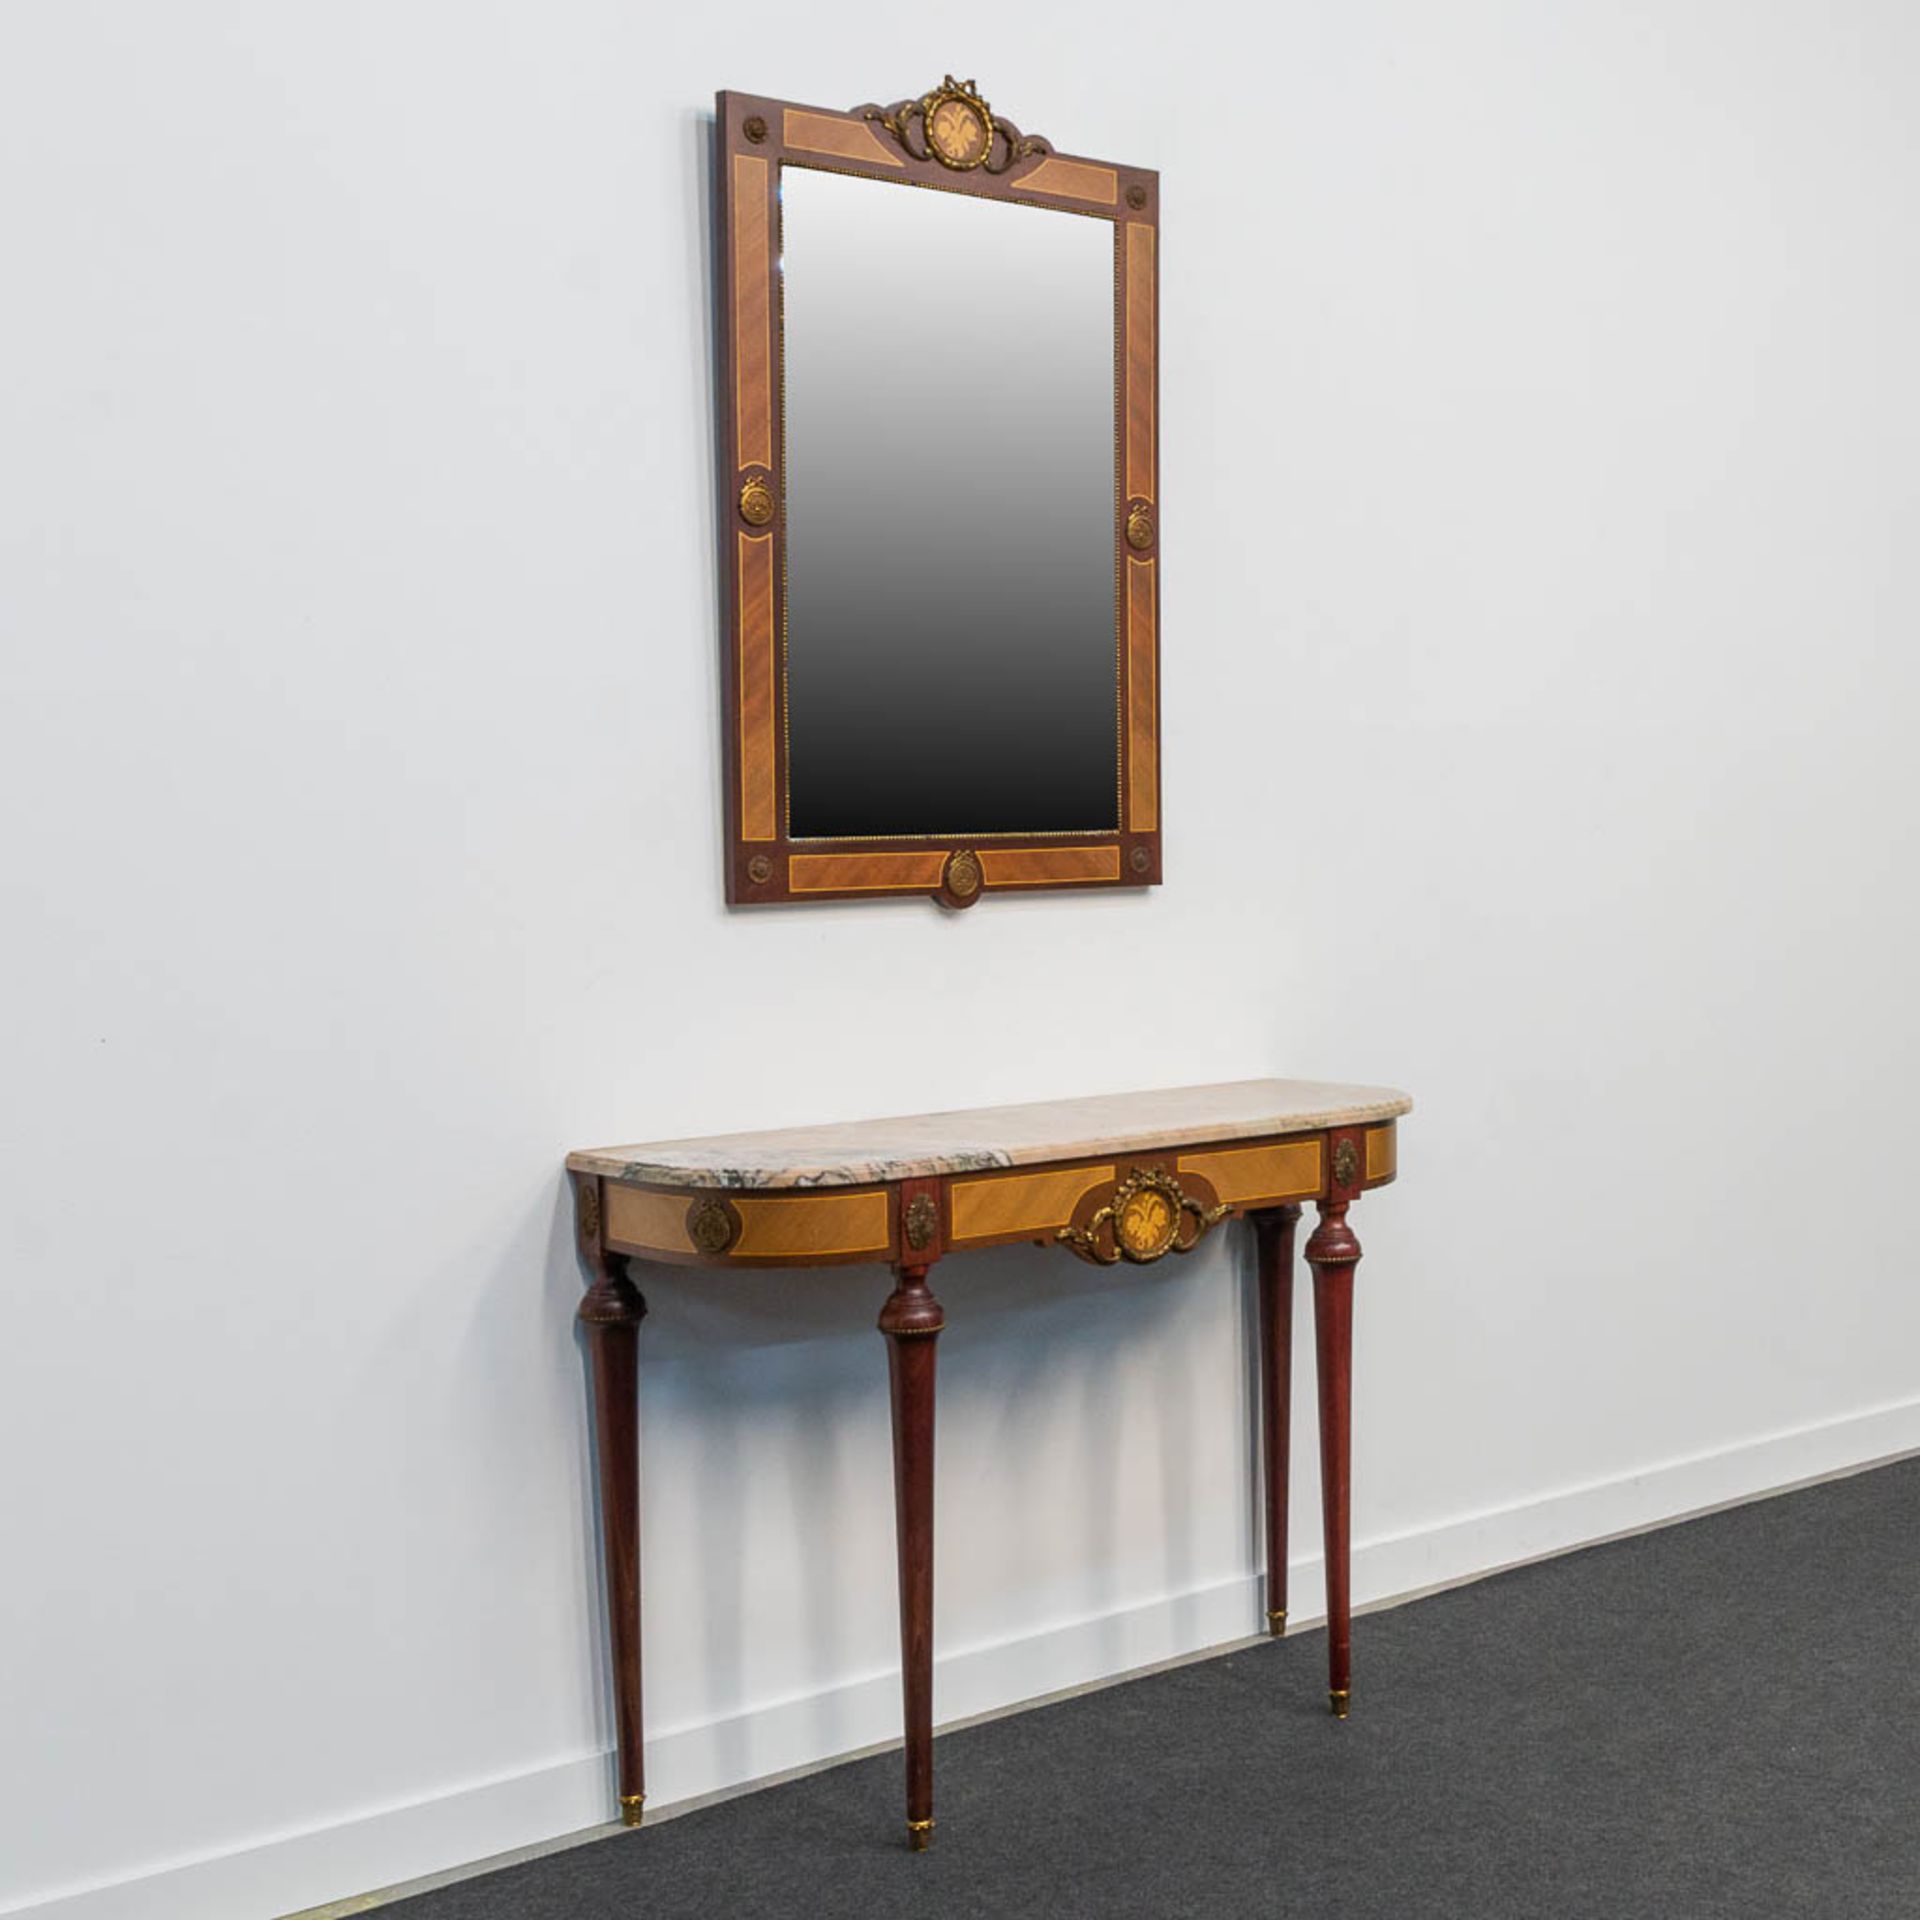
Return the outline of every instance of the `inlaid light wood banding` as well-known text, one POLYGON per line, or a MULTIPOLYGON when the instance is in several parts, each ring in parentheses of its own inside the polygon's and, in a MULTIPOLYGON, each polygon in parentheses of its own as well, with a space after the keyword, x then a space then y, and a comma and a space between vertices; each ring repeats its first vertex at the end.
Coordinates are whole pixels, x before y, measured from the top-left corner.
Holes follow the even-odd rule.
POLYGON ((946 859, 945 853, 937 850, 838 854, 793 854, 788 862, 788 886, 792 893, 880 890, 925 886, 930 892, 940 885, 946 859))
POLYGON ((1127 567, 1127 636, 1129 671, 1128 722, 1128 766, 1129 826, 1138 833, 1158 829, 1157 704, 1157 562, 1129 559, 1127 567))
POLYGON ((739 1257, 826 1257, 888 1250, 890 1243, 888 1195, 883 1191, 850 1194, 822 1193, 761 1198, 738 1196, 733 1200, 741 1219, 741 1231, 730 1252, 739 1257))
POLYGON ((1176 1170, 1205 1178, 1213 1187, 1220 1202, 1230 1204, 1257 1204, 1316 1195, 1322 1188, 1322 1143, 1318 1138, 1263 1146, 1180 1154, 1176 1170))
POLYGON ((738 647, 740 835, 749 842, 775 839, 778 828, 774 563, 774 540, 772 534, 750 535, 738 535, 738 647))
POLYGON ((1117 843, 1019 849, 981 848, 979 855, 985 881, 990 886, 1050 885, 1063 883, 1115 881, 1121 876, 1120 851, 1117 843))
POLYGON ((737 465, 772 466, 772 341, 769 226, 769 161, 745 154, 733 158, 734 215, 733 304, 737 465))
POLYGON ((1365 1179, 1370 1182, 1392 1177, 1397 1171, 1397 1129, 1390 1124, 1369 1130, 1365 1135, 1365 1179))
POLYGON ((1042 1232, 1068 1224, 1079 1201, 1089 1192, 1114 1180, 1116 1168, 1109 1164, 1018 1176, 956 1181, 950 1185, 951 1237, 953 1243, 1011 1233, 1042 1232))
POLYGON ((898 169, 906 164, 900 155, 886 147, 866 122, 795 108, 784 109, 784 142, 789 148, 854 160, 874 162, 898 169))
POLYGON ((1050 155, 1017 183, 1023 191, 1064 195, 1110 205, 1117 204, 1119 186, 1117 172, 1112 168, 1050 155))
POLYGON ((1155 424, 1153 394, 1155 358, 1155 228, 1144 223, 1129 222, 1126 229, 1126 450, 1127 492, 1130 497, 1153 501, 1155 484, 1155 424))
POLYGON ((606 1235, 609 1241, 671 1253, 690 1253, 696 1250, 686 1228, 689 1203, 686 1196, 654 1192, 609 1183, 605 1186, 603 1209, 606 1235))

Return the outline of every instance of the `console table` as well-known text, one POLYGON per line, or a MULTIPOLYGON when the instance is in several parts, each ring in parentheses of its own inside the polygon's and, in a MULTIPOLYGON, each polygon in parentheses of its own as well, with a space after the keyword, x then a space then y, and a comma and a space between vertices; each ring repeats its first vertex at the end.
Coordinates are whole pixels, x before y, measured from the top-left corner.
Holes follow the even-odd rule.
POLYGON ((1346 1216, 1353 1201, 1396 1175, 1396 1121, 1413 1103, 1396 1090, 1298 1081, 1257 1081, 583 1151, 569 1155, 581 1257, 590 1284, 578 1311, 590 1335, 623 1820, 638 1826, 644 1805, 640 1632, 637 1329, 646 1307, 629 1274, 633 1259, 726 1269, 867 1262, 891 1266, 895 1283, 878 1314, 890 1361, 903 1673, 908 1845, 923 1850, 932 1832, 932 1576, 935 1347, 946 1318, 927 1277, 943 1255, 1025 1240, 1060 1248, 1096 1265, 1143 1264, 1191 1251, 1216 1224, 1241 1213, 1253 1221, 1257 1248, 1268 1631, 1285 1631, 1293 1236, 1302 1201, 1315 1201, 1319 1218, 1304 1250, 1314 1278, 1332 1714, 1344 1720, 1350 1703, 1349 1498, 1352 1277, 1362 1251, 1346 1216))

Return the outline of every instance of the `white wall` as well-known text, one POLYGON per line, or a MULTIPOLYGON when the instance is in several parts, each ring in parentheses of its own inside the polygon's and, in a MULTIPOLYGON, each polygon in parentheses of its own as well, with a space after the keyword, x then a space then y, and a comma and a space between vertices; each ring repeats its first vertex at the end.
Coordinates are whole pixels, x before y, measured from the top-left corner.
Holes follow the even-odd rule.
MULTIPOLYGON (((1910 108, 1920 23, 1897 4, 1191 4, 1172 10, 406 5, 17 2, 0 15, 0 621, 5 640, 5 1334, 0 1353, 0 1909, 131 1879, 62 1916, 261 1915, 602 1818, 609 1728, 560 1155, 572 1144, 1285 1071, 1407 1085, 1402 1184, 1363 1206, 1356 1518, 1372 1592, 1920 1440, 1920 1300, 1907 1211, 1913 977, 1920 265, 1910 108), (836 104, 915 91, 957 60, 1025 128, 1164 170, 1167 886, 1149 896, 727 913, 720 902, 707 376, 705 118, 719 84, 836 104)), ((1246 1256, 1221 1239, 1189 1264, 1108 1278, 1026 1251, 945 1270, 939 1615, 944 1714, 1252 1627, 1246 1256)), ((893 1715, 891 1521, 877 1274, 646 1280, 647 1625, 657 1801, 885 1734, 893 1715)), ((1304 1403, 1296 1551, 1316 1533, 1304 1403)))

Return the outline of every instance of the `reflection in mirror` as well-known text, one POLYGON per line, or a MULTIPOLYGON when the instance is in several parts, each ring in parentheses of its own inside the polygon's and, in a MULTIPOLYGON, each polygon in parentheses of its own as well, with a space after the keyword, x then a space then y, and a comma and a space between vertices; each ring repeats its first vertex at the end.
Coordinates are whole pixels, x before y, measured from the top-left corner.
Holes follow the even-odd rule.
POLYGON ((786 651, 791 834, 794 838, 1112 832, 1120 825, 1115 553, 1115 266, 1113 223, 1072 212, 788 165, 780 170, 780 226, 785 411, 786 651))

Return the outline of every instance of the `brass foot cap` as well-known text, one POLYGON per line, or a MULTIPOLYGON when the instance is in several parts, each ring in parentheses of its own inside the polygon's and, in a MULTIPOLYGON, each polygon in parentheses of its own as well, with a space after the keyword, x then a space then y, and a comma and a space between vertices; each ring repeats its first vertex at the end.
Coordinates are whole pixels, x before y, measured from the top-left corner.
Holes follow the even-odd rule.
POLYGON ((1350 1689, 1332 1689, 1329 1693, 1330 1711, 1334 1717, 1344 1720, 1349 1717, 1350 1689))
POLYGON ((1284 1637, 1288 1612, 1284 1609, 1267 1612, 1268 1633, 1273 1637, 1284 1637))
POLYGON ((929 1849, 934 1821, 929 1818, 924 1820, 911 1820, 907 1821, 908 1835, 908 1848, 912 1851, 925 1851, 929 1849))
POLYGON ((621 1822, 626 1826, 636 1828, 643 1825, 645 1795, 635 1795, 633 1796, 621 1796, 619 1801, 621 1822))

